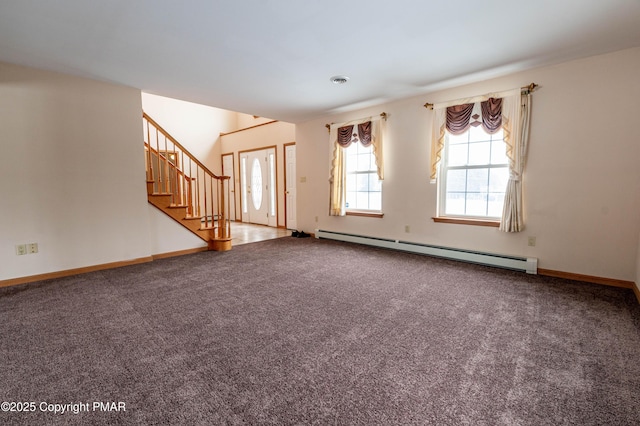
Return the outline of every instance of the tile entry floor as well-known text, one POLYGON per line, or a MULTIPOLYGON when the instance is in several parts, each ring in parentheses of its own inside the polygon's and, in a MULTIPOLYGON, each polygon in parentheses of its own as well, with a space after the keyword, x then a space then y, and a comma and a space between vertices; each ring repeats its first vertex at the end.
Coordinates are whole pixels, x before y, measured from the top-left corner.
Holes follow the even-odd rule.
POLYGON ((292 231, 282 228, 268 227, 270 226, 252 224, 232 221, 231 224, 231 228, 232 246, 235 246, 248 243, 283 237, 290 236, 292 231))

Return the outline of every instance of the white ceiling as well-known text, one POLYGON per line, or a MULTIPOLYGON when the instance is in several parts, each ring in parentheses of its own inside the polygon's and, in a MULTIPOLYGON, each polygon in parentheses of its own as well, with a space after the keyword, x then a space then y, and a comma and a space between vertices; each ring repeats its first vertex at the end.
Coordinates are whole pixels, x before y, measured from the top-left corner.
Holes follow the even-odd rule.
POLYGON ((640 0, 393 0, 118 0, 98 1, 76 0, 0 0, 0 61, 67 73, 131 86, 147 92, 290 122, 300 122, 317 116, 360 107, 539 66, 640 45, 640 0), (349 75, 349 83, 337 86, 328 80, 334 75, 349 75))

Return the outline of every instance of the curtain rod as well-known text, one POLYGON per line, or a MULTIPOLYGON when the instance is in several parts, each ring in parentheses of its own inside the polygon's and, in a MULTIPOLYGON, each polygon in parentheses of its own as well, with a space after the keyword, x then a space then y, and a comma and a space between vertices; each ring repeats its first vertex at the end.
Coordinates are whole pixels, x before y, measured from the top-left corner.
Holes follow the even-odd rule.
MULTIPOLYGON (((532 83, 526 86, 521 87, 521 94, 527 94, 531 93, 539 87, 539 85, 535 83, 532 82, 532 83)), ((424 107, 429 109, 433 109, 434 105, 433 103, 426 103, 425 102, 424 107)))
MULTIPOLYGON (((387 114, 386 112, 382 112, 381 114, 380 112, 380 117, 386 121, 387 119, 387 114)), ((325 124, 325 126, 328 130, 328 132, 330 132, 331 126, 332 124, 336 124, 335 123, 331 123, 329 124, 325 124)), ((350 120, 352 121, 356 121, 363 120, 366 118, 361 118, 363 119, 350 120)))

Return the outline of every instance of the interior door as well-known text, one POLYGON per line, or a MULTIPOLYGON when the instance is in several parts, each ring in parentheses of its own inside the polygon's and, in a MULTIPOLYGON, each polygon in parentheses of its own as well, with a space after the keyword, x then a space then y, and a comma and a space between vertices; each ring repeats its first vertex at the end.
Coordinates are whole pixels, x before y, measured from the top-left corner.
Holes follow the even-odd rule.
POLYGON ((289 145, 285 145, 285 200, 286 222, 286 228, 294 230, 297 229, 296 216, 296 147, 294 143, 289 145))
POLYGON ((235 172, 234 167, 233 154, 226 154, 222 156, 222 172, 224 176, 229 176, 229 197, 230 195, 228 216, 230 220, 236 220, 236 207, 235 180, 235 172))
POLYGON ((246 222, 273 226, 275 206, 273 204, 275 197, 271 192, 275 190, 272 177, 275 176, 275 154, 274 149, 265 149, 267 150, 251 151, 240 154, 241 166, 242 206, 242 221, 246 222))

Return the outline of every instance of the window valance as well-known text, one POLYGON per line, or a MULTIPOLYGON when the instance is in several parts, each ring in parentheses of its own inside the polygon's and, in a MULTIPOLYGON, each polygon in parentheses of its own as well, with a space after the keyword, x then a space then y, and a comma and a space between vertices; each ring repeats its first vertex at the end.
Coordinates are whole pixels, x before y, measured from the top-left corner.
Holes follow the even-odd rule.
POLYGON ((431 162, 430 179, 432 183, 436 182, 438 166, 441 160, 446 131, 455 134, 460 134, 468 130, 470 125, 476 125, 471 120, 474 107, 476 103, 481 103, 482 121, 478 123, 489 133, 495 133, 513 116, 519 112, 517 109, 513 110, 512 104, 519 105, 520 89, 514 89, 509 91, 497 92, 479 96, 441 103, 433 105, 433 119, 431 149, 431 162))
POLYGON ((472 115, 475 104, 472 103, 450 106, 446 108, 446 128, 451 134, 458 135, 464 133, 473 125, 481 125, 487 133, 492 134, 497 132, 502 127, 502 98, 490 98, 485 101, 480 102, 481 117, 476 114, 472 115), (479 117, 483 120, 478 121, 479 117), (470 121, 473 117, 474 121, 470 121))
POLYGON ((350 146, 352 142, 360 142, 364 147, 368 147, 373 142, 372 133, 372 121, 368 121, 357 124, 357 133, 354 132, 354 124, 339 127, 337 131, 337 143, 344 148, 346 148, 350 146))

